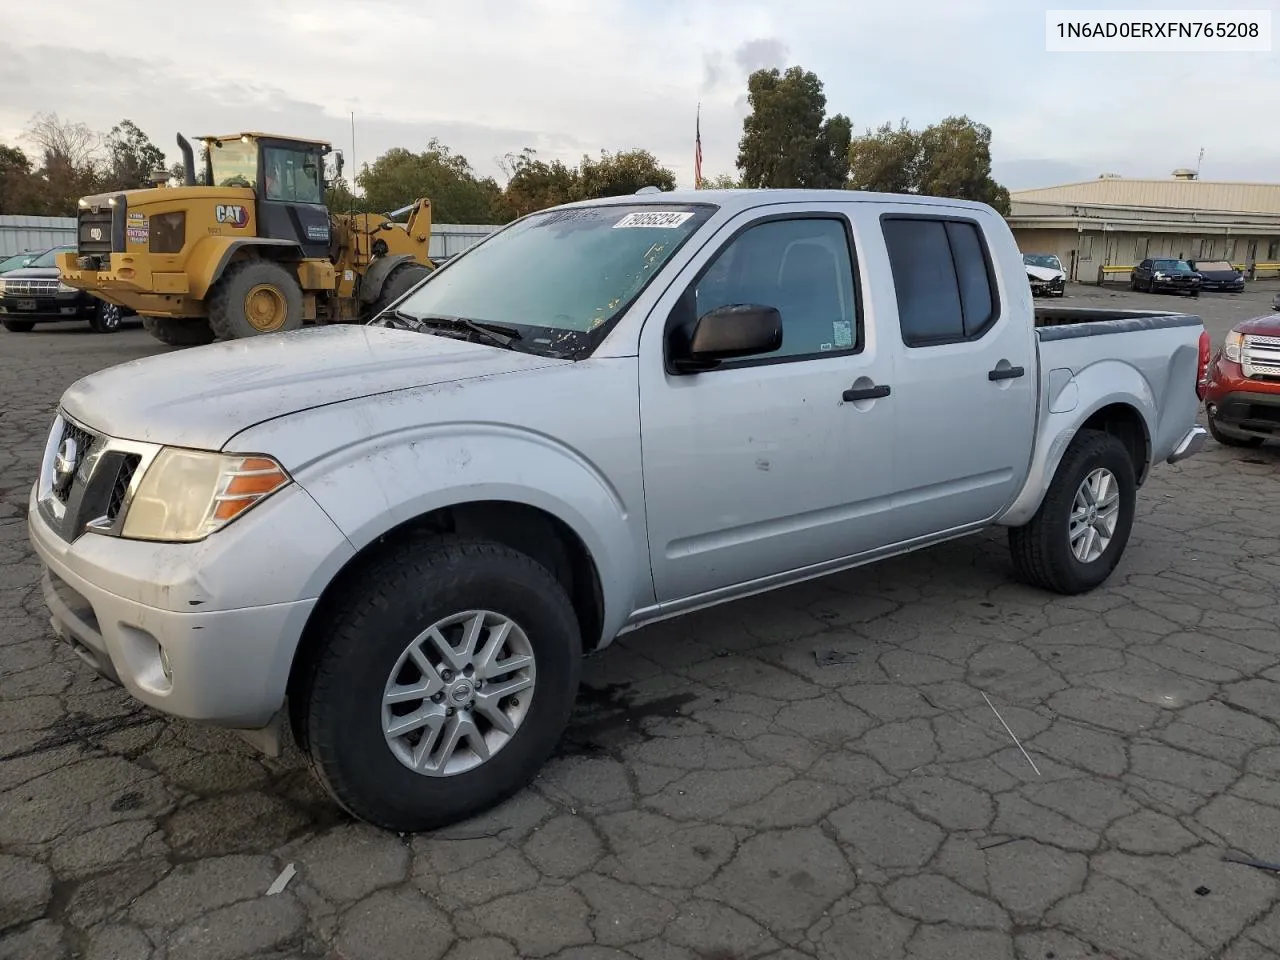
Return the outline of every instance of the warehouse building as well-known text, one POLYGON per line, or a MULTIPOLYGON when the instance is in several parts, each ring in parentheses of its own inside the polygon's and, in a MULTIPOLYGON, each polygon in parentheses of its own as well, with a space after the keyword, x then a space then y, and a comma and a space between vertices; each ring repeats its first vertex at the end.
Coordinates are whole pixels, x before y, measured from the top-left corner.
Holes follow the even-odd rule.
POLYGON ((1011 192, 1010 225, 1023 253, 1056 253, 1071 279, 1095 283, 1104 279, 1128 281, 1130 267, 1146 258, 1160 256, 1209 260, 1227 260, 1246 270, 1252 265, 1257 278, 1280 276, 1280 184, 1210 181, 1199 180, 1193 170, 1176 170, 1169 179, 1131 179, 1107 174, 1090 181, 1011 192))

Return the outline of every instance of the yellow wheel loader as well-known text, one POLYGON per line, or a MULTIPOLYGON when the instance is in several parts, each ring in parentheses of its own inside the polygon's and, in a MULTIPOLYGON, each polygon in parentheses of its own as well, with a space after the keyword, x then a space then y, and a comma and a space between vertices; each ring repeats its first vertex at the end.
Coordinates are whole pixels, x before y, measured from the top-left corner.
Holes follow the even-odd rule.
MULTIPOLYGON (((139 313, 151 335, 170 345, 193 345, 297 329, 305 323, 364 322, 435 269, 428 255, 432 224, 430 200, 424 198, 387 215, 332 212, 324 204, 324 160, 333 150, 327 142, 256 133, 200 137, 202 162, 197 172, 193 147, 183 135, 177 137, 184 164, 184 184, 85 197, 79 201, 77 249, 58 258, 62 282, 139 313), (391 218, 409 213, 403 225, 391 218)), ((336 151, 337 174, 341 175, 342 155, 336 151)))

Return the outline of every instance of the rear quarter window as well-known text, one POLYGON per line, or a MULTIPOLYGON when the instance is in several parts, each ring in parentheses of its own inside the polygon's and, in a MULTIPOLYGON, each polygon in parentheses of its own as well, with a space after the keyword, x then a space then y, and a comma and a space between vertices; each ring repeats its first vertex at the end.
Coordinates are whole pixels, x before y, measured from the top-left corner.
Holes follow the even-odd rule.
POLYGON ((909 347, 928 347, 979 339, 998 320, 999 308, 991 259, 982 232, 974 221, 958 218, 885 215, 881 223, 892 270, 903 342, 909 347))

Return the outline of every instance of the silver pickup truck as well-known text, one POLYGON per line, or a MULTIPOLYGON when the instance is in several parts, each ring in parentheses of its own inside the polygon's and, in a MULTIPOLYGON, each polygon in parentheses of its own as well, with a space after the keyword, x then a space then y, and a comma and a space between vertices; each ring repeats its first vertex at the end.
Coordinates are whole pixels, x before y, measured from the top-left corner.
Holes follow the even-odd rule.
POLYGON ((335 800, 358 818, 404 832, 464 819, 522 788, 552 752, 574 705, 582 658, 641 625, 955 538, 997 523, 1008 528, 1014 571, 1027 582, 1068 595, 1098 587, 1118 565, 1134 519, 1136 490, 1152 468, 1196 453, 1205 434, 1195 423, 1209 340, 1196 316, 1034 308, 1021 256, 1004 221, 984 204, 855 192, 747 191, 644 194, 559 207, 521 218, 452 261, 367 326, 326 326, 204 347, 119 365, 79 380, 63 394, 29 504, 29 535, 46 569, 43 588, 55 630, 94 668, 161 712, 233 728, 273 752, 288 728, 335 800))

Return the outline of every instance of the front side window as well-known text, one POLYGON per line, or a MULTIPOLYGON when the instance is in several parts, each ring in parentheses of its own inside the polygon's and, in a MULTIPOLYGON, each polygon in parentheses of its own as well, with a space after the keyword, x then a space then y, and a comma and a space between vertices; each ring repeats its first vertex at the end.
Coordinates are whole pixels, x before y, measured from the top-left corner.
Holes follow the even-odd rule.
POLYGON ((783 344, 765 359, 790 358, 856 351, 860 346, 851 248, 843 221, 832 219, 791 219, 773 221, 750 227, 731 241, 718 255, 695 286, 696 315, 701 316, 723 305, 748 304, 776 307, 782 315, 783 344))
POLYGON ((977 225, 969 221, 906 217, 900 218, 886 217, 882 224, 894 282, 902 337, 908 347, 927 347, 979 338, 996 322, 998 309, 989 256, 977 225))
POLYGON ((221 142, 209 141, 208 148, 214 186, 227 187, 255 187, 257 182, 257 146, 254 142, 246 143, 239 139, 221 142))
POLYGON ((322 203, 321 166, 318 154, 312 151, 273 147, 266 147, 263 152, 266 195, 267 200, 314 204, 322 203))
POLYGON ((395 309, 410 318, 460 318, 512 328, 521 333, 519 348, 579 358, 594 349, 647 284, 717 208, 708 204, 633 204, 619 203, 534 213, 491 236, 437 272, 395 309))

